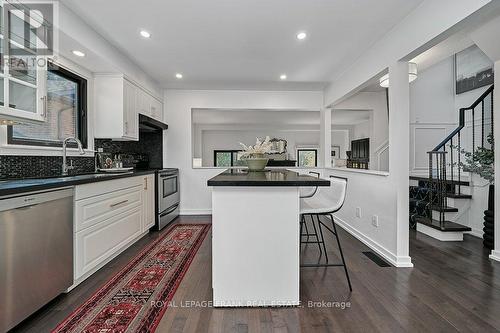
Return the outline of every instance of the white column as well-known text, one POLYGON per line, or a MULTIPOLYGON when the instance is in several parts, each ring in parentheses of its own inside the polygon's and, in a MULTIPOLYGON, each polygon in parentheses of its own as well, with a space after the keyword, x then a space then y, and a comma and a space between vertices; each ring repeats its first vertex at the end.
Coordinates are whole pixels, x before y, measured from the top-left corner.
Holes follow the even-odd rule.
POLYGON ((396 253, 396 262, 398 267, 413 267, 409 253, 409 149, 410 145, 409 134, 409 124, 410 120, 408 66, 408 62, 397 62, 389 67, 390 86, 389 91, 389 168, 390 178, 396 191, 397 218, 396 225, 396 240, 397 244, 396 253))
POLYGON ((495 241, 494 249, 490 255, 490 259, 500 261, 500 149, 498 149, 500 141, 500 125, 500 60, 495 62, 495 74, 494 106, 493 114, 494 124, 494 129, 495 153, 495 160, 494 164, 495 168, 495 201, 494 205, 495 213, 494 217, 495 241))
POLYGON ((331 122, 331 109, 321 109, 320 136, 320 156, 318 162, 319 166, 327 167, 331 167, 331 122))

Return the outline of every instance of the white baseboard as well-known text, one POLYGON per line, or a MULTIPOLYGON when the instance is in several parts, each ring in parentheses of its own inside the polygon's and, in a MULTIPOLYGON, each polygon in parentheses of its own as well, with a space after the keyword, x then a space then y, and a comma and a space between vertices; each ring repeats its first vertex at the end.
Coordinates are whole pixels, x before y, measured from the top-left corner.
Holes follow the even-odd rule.
POLYGON ((360 232, 344 221, 338 217, 334 216, 336 223, 349 233, 371 249, 381 256, 391 264, 396 267, 401 268, 410 268, 414 266, 411 262, 411 257, 407 256, 403 257, 401 256, 397 256, 387 249, 375 241, 360 232))
POLYGON ((420 223, 417 223, 417 231, 436 239, 440 241, 463 241, 463 236, 464 232, 460 231, 455 232, 453 231, 449 231, 445 232, 432 228, 420 223))
POLYGON ((500 251, 494 250, 493 250, 490 255, 489 258, 493 260, 498 261, 500 262, 500 251))
POLYGON ((180 211, 180 215, 210 215, 212 214, 212 210, 210 209, 181 209, 180 211))

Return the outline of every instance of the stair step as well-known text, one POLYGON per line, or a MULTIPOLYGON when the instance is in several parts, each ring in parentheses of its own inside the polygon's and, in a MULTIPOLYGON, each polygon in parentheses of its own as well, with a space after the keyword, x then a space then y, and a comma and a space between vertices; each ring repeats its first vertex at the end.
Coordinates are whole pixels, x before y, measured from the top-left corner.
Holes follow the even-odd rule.
POLYGON ((450 212, 457 212, 459 211, 458 208, 452 207, 444 207, 442 210, 440 207, 436 206, 431 206, 431 209, 435 211, 450 212))
POLYGON ((460 199, 472 199, 472 195, 468 194, 462 194, 452 193, 448 193, 447 192, 446 197, 460 199))
POLYGON ((444 221, 443 226, 443 227, 440 226, 440 222, 437 220, 431 219, 424 217, 420 217, 416 218, 416 223, 420 223, 434 229, 444 232, 454 232, 461 231, 465 232, 473 230, 470 228, 454 222, 448 221, 444 221))
MULTIPOLYGON (((450 180, 446 180, 445 183, 447 183, 449 185, 455 185, 470 186, 470 182, 466 181, 450 180)), ((429 181, 431 180, 427 177, 411 176, 410 175, 410 180, 421 181, 429 181)))

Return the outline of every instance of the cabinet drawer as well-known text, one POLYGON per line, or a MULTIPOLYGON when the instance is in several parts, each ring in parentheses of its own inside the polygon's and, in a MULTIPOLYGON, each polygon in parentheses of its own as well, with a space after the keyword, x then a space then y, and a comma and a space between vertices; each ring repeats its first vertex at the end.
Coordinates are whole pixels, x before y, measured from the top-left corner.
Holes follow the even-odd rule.
POLYGON ((95 225, 75 234, 75 281, 86 273, 103 264, 111 257, 131 242, 141 234, 141 223, 142 214, 141 207, 137 207, 117 215, 102 224, 95 225))
POLYGON ((75 231, 77 232, 98 224, 116 215, 135 207, 142 205, 142 186, 136 186, 134 187, 84 199, 75 202, 75 231))
POLYGON ((130 177, 98 182, 75 186, 75 195, 74 200, 78 201, 83 199, 121 190, 129 188, 136 186, 142 186, 144 177, 138 176, 134 177, 130 177))

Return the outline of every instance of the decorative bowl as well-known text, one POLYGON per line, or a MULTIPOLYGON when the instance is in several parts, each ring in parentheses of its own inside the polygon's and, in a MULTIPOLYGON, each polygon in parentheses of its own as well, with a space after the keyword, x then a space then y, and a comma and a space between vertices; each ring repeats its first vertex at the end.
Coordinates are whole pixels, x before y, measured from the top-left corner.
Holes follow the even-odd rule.
POLYGON ((245 161, 248 167, 248 170, 251 171, 263 171, 265 168, 267 164, 269 159, 267 158, 257 158, 251 157, 253 158, 246 158, 245 161))

